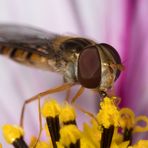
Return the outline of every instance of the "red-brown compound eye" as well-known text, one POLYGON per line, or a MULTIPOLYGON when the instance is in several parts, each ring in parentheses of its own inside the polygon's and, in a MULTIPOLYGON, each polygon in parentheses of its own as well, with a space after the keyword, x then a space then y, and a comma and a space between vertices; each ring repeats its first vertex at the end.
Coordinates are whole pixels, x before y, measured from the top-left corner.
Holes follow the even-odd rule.
POLYGON ((78 79, 81 85, 87 88, 95 88, 99 87, 101 80, 101 63, 100 58, 97 47, 93 46, 92 46, 85 48, 80 54, 78 61, 78 79))

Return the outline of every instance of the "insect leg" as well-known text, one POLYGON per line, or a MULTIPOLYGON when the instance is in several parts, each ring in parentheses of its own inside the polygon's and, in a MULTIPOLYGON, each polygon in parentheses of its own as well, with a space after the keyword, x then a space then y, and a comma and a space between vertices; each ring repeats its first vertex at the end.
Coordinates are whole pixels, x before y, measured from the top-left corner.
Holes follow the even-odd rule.
POLYGON ((66 93, 66 96, 65 101, 68 102, 69 102, 70 95, 71 91, 71 88, 69 88, 66 93))
POLYGON ((74 84, 71 84, 67 83, 62 85, 48 90, 40 93, 34 96, 29 99, 25 100, 25 101, 22 108, 21 113, 20 122, 20 126, 23 127, 24 114, 26 105, 34 101, 39 99, 40 98, 45 96, 49 94, 55 93, 66 90, 72 87, 74 84))
POLYGON ((40 101, 41 97, 38 97, 38 109, 39 113, 38 111, 39 115, 38 113, 39 121, 39 131, 38 136, 35 142, 32 147, 32 148, 36 148, 36 146, 40 139, 43 127, 42 126, 41 110, 41 106, 40 101))
POLYGON ((76 108, 83 113, 87 115, 93 119, 98 123, 98 121, 94 114, 90 112, 87 111, 83 108, 78 105, 74 104, 75 109, 76 108))
POLYGON ((81 86, 75 95, 72 99, 71 103, 73 103, 77 100, 80 95, 81 97, 81 95, 84 91, 84 87, 81 86))

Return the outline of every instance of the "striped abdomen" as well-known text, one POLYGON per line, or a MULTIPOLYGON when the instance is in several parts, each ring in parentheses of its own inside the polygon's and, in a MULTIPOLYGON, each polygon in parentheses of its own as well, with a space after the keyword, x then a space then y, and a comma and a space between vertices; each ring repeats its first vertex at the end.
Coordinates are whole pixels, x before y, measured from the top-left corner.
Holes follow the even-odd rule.
POLYGON ((6 46, 1 46, 0 49, 0 54, 1 54, 8 57, 13 60, 20 63, 30 66, 38 67, 44 69, 49 69, 47 70, 51 69, 52 70, 50 65, 49 65, 51 60, 46 56, 45 56, 38 54, 30 52, 21 48, 14 48, 6 46))

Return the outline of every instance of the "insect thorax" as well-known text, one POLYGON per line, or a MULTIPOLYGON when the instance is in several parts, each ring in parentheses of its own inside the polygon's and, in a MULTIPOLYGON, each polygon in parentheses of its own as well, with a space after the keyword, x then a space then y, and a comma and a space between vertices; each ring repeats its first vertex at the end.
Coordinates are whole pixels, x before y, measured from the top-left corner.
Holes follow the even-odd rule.
POLYGON ((78 82, 77 75, 78 58, 80 53, 85 47, 89 45, 94 44, 94 42, 90 40, 84 38, 72 37, 59 37, 54 40, 52 46, 53 44, 53 48, 56 49, 57 54, 59 51, 59 57, 57 57, 57 62, 56 66, 57 70, 55 70, 61 72, 64 76, 64 80, 65 82, 76 83, 78 82))

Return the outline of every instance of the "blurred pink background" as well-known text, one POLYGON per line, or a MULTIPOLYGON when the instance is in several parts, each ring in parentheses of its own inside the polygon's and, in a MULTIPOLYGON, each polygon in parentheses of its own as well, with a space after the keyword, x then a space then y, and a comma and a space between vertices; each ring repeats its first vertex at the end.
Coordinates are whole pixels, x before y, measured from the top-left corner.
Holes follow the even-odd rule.
MULTIPOLYGON (((125 65, 125 69, 117 83, 115 83, 117 92, 118 95, 122 97, 122 101, 121 106, 126 106, 130 107, 135 111, 136 115, 143 114, 148 115, 148 111, 147 107, 148 103, 148 81, 147 77, 148 73, 147 63, 148 55, 148 21, 147 17, 148 13, 148 0, 126 0, 122 1, 116 0, 64 0, 61 1, 57 0, 12 0, 14 1, 6 0, 0 0, 0 23, 15 23, 31 25, 35 27, 39 27, 46 30, 62 34, 68 34, 84 36, 95 40, 98 42, 105 42, 110 44, 117 49, 121 56, 123 64, 125 65)), ((20 111, 24 100, 40 92, 58 85, 62 83, 62 76, 57 74, 27 67, 17 64, 1 56, 0 57, 0 102, 1 100, 0 109, 0 127, 6 123, 18 124, 20 115, 20 111)), ((25 122, 26 134, 26 139, 29 140, 29 136, 34 133, 37 134, 38 125, 37 114, 38 116, 37 105, 38 104, 34 103, 27 107, 25 122)), ((86 91, 78 102, 82 104, 82 106, 92 112, 95 112, 97 107, 95 106, 96 100, 91 91, 86 91)), ((65 96, 64 92, 59 94, 49 95, 52 97, 59 98, 59 100, 65 96)), ((0 141, 6 148, 6 144, 0 131, 0 141)), ((141 136, 141 134, 138 138, 146 138, 147 135, 141 136)), ((88 117, 84 118, 85 122, 88 117)), ((80 119, 82 114, 80 112, 80 119)), ((82 120, 79 120, 81 124, 82 120)))

